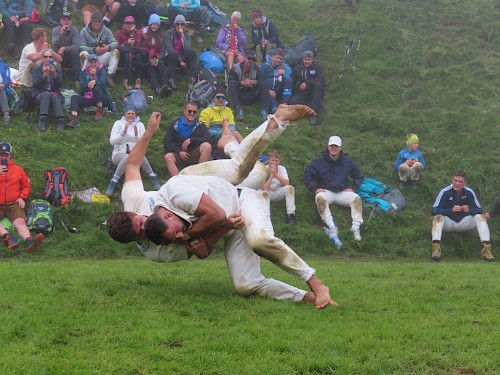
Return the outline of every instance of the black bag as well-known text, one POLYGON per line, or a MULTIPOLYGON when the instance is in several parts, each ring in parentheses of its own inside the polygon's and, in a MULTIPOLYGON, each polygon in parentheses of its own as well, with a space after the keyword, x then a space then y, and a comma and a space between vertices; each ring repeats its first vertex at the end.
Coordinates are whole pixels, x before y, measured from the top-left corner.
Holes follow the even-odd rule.
POLYGON ((34 98, 33 98, 31 90, 27 89, 22 89, 21 94, 19 101, 19 109, 26 113, 31 113, 35 111, 36 109, 36 104, 34 98))
POLYGON ((384 211, 379 207, 375 208, 376 213, 381 215, 385 213, 390 213, 395 214, 401 212, 406 206, 406 199, 399 189, 395 188, 387 193, 381 196, 381 198, 389 203, 391 207, 388 211, 384 211))
POLYGON ((314 56, 317 56, 318 50, 316 41, 315 37, 311 34, 307 33, 303 39, 297 43, 285 49, 285 55, 284 59, 287 64, 292 68, 297 65, 301 62, 303 58, 303 54, 305 51, 309 51, 313 52, 314 56))

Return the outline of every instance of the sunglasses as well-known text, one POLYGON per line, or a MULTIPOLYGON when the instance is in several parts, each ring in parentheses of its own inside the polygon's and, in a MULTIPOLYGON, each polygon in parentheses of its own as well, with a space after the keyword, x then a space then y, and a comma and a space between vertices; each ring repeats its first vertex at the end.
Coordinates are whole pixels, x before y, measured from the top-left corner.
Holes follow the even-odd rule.
POLYGON ((248 59, 251 63, 252 62, 256 61, 256 59, 252 57, 248 57, 248 59))
POLYGON ((175 26, 183 26, 186 24, 184 23, 176 23, 175 26))
POLYGON ((51 58, 54 56, 50 55, 45 55, 42 57, 47 58, 51 58))
POLYGON ((222 95, 219 95, 214 97, 216 98, 214 99, 219 100, 225 100, 226 98, 226 97, 222 95))
POLYGON ((188 114, 197 114, 198 111, 196 110, 187 110, 188 114))

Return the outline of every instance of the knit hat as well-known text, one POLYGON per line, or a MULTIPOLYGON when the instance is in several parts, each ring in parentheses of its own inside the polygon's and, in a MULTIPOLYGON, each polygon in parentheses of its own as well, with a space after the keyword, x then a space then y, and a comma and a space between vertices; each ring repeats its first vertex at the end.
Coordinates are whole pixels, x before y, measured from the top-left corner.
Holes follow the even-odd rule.
POLYGON ((184 23, 185 25, 186 21, 186 20, 184 16, 180 14, 175 17, 174 24, 180 23, 184 23))
POLYGON ((216 88, 214 95, 214 97, 218 95, 219 94, 223 94, 221 95, 227 96, 226 89, 225 90, 224 86, 220 85, 216 88))
POLYGON ((103 17, 101 13, 102 12, 96 11, 91 15, 91 22, 103 22, 103 17))
POLYGON ((342 141, 340 137, 338 136, 331 136, 329 139, 328 145, 330 146, 331 145, 342 146, 342 141))
POLYGON ((136 109, 136 107, 132 104, 126 104, 124 107, 124 112, 122 113, 126 114, 128 111, 132 111, 137 112, 136 109))
POLYGON ((303 52, 303 58, 314 58, 314 53, 312 51, 306 50, 308 51, 303 52))
POLYGON ((5 153, 12 154, 12 147, 10 143, 6 142, 2 142, 1 144, 0 142, 0 153, 5 153))
POLYGON ((124 23, 135 23, 135 19, 134 17, 129 15, 130 16, 126 16, 124 19, 124 23))
POLYGON ((412 134, 406 141, 406 145, 409 146, 414 143, 419 141, 419 139, 417 135, 416 134, 412 134))
POLYGON ((154 13, 152 15, 151 13, 149 20, 148 25, 155 24, 161 24, 160 16, 158 14, 154 13))

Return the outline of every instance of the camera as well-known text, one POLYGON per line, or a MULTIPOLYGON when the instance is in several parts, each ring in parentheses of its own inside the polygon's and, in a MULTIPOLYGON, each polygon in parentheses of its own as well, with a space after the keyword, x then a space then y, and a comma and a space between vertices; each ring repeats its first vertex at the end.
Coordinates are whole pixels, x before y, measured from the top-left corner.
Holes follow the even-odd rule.
POLYGON ((8 165, 8 161, 7 159, 4 159, 0 160, 0 165, 3 165, 7 167, 8 165))
POLYGON ((50 67, 54 67, 55 65, 55 63, 52 59, 51 61, 50 59, 49 64, 50 67))

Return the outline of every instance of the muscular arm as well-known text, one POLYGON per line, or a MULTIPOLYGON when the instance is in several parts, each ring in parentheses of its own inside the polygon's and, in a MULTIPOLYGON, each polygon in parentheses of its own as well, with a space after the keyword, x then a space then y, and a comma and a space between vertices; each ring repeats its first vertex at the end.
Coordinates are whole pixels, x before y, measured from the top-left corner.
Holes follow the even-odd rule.
POLYGON ((125 177, 125 182, 141 179, 140 168, 146 153, 147 148, 152 137, 158 131, 161 118, 161 113, 157 112, 153 112, 149 120, 147 128, 142 137, 138 141, 135 146, 132 150, 128 158, 126 166, 125 177))
POLYGON ((208 195, 204 193, 194 214, 198 218, 187 232, 188 235, 193 236, 203 233, 208 233, 211 231, 217 230, 226 223, 226 214, 223 208, 213 201, 208 195))

